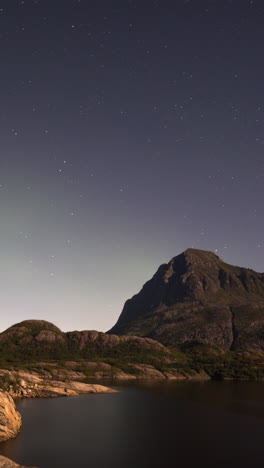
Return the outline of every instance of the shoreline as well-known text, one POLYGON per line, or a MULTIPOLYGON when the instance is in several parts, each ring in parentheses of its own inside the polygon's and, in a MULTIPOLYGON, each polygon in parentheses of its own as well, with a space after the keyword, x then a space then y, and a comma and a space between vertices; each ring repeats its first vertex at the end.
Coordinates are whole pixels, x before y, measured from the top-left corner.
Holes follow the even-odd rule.
MULTIPOLYGON (((107 373, 108 368, 94 376, 86 376, 80 372, 70 370, 69 367, 60 372, 56 369, 50 372, 40 368, 38 371, 14 370, 0 369, 0 379, 2 386, 0 389, 0 415, 1 413, 1 400, 9 399, 9 403, 4 405, 2 412, 4 411, 6 419, 5 423, 7 427, 13 424, 13 432, 0 435, 0 443, 18 436, 22 426, 22 422, 20 414, 16 409, 16 400, 27 398, 50 398, 66 396, 77 396, 82 394, 101 393, 117 393, 118 391, 107 386, 96 383, 89 383, 89 379, 115 382, 120 381, 126 382, 131 381, 191 381, 206 381, 211 379, 204 373, 197 373, 194 375, 175 375, 162 373, 150 365, 135 365, 135 369, 140 370, 140 374, 130 374, 120 371, 115 374, 107 373), (69 377, 77 379, 71 381, 69 377), (86 382, 79 382, 84 379, 86 382), (53 380, 53 376, 58 378, 53 380)), ((0 454, 0 468, 38 468, 36 467, 27 467, 20 465, 5 457, 0 454)))
MULTIPOLYGON (((118 391, 109 387, 97 384, 91 384, 78 382, 74 381, 64 382, 52 380, 50 381, 45 381, 39 377, 33 375, 22 371, 14 373, 7 371, 0 370, 1 375, 5 375, 9 379, 10 385, 9 391, 0 390, 0 442, 4 442, 18 436, 22 426, 22 419, 20 414, 17 410, 15 401, 19 399, 30 398, 50 398, 66 396, 76 396, 84 394, 113 393, 117 393, 118 391)), ((0 454, 0 468, 37 468, 35 467, 27 467, 20 465, 5 457, 0 454)))
MULTIPOLYGON (((24 371, 9 371, 0 369, 0 375, 4 374, 9 376, 13 373, 16 380, 16 385, 11 387, 9 391, 0 390, 0 443, 18 436, 22 426, 21 414, 16 410, 16 401, 28 398, 51 398, 63 396, 76 396, 84 394, 99 393, 118 393, 118 390, 96 383, 87 383, 72 381, 65 382, 50 380, 45 381, 38 376, 24 371), (10 426, 4 438, 1 430, 3 426, 3 420, 2 419, 5 412, 6 426, 10 426)), ((107 380, 112 386, 116 381, 120 384, 131 381, 140 383, 141 382, 149 383, 158 382, 204 382, 213 381, 212 379, 204 378, 183 378, 165 379, 137 377, 119 379, 113 378, 109 377, 91 378, 97 381, 102 380, 107 386, 107 380)), ((0 454, 0 468, 38 468, 36 467, 20 465, 0 454)), ((223 382, 228 381, 236 381, 237 379, 224 379, 223 382)), ((250 381, 247 379, 240 379, 250 381)))

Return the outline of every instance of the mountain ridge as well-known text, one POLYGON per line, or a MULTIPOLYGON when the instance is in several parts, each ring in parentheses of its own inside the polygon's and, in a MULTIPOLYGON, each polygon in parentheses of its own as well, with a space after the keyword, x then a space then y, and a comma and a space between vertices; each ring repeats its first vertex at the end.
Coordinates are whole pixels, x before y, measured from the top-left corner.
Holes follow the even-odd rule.
POLYGON ((153 276, 143 287, 140 292, 127 301, 116 325, 107 333, 91 330, 64 332, 51 323, 44 320, 25 320, 10 327, 0 334, 0 366, 4 369, 27 369, 39 373, 41 369, 43 378, 87 378, 91 377, 138 378, 218 378, 247 378, 264 379, 264 274, 255 272, 251 269, 231 265, 224 262, 213 252, 188 249, 184 252, 172 258, 170 262, 161 265, 153 276))

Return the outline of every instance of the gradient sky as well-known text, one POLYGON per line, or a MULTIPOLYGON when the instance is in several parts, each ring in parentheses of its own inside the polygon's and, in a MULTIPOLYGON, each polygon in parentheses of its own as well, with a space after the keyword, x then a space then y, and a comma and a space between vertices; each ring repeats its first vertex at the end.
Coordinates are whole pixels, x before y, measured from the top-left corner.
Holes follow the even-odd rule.
POLYGON ((1 0, 0 5, 0 204, 1 307, 0 330, 24 319, 34 318, 52 321, 63 330, 86 329, 107 330, 116 322, 125 300, 138 291, 144 282, 152 276, 159 265, 189 247, 216 251, 227 262, 264 271, 264 229, 263 206, 264 184, 264 2, 260 0, 145 0, 94 1, 82 0, 1 0))

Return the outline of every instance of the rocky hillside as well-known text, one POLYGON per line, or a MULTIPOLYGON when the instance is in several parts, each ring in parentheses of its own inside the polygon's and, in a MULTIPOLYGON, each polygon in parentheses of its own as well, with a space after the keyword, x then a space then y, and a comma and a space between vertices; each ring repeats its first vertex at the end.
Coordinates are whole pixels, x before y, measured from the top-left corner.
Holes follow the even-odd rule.
POLYGON ((100 357, 106 356, 115 356, 134 353, 140 351, 153 354, 158 353, 167 353, 166 348, 160 343, 148 338, 133 336, 120 336, 107 334, 95 331, 76 331, 64 333, 57 327, 51 323, 40 320, 27 320, 12 326, 0 334, 0 361, 16 361, 23 362, 36 361, 40 359, 53 359, 62 360, 64 359, 100 357))
POLYGON ((119 335, 137 335, 151 338, 167 345, 177 345, 194 340, 205 340, 219 345, 226 350, 252 349, 259 350, 264 350, 264 275, 249 269, 234 266, 224 263, 218 256, 211 252, 193 249, 189 249, 175 257, 167 264, 161 265, 151 280, 144 285, 141 291, 126 302, 117 323, 109 332, 119 335))

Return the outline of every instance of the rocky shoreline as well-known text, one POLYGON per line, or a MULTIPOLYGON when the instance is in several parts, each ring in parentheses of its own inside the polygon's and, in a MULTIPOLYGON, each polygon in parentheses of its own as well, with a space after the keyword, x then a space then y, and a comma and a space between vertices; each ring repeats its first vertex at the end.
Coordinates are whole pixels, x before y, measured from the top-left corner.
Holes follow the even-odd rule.
MULTIPOLYGON (((15 400, 19 398, 28 398, 49 397, 72 396, 91 393, 112 393, 117 391, 104 385, 86 383, 81 382, 88 379, 86 371, 92 369, 91 378, 102 379, 127 380, 145 379, 150 380, 208 380, 211 378, 204 372, 195 372, 191 374, 187 373, 185 375, 174 370, 170 372, 163 372, 148 364, 130 364, 130 373, 126 373, 120 369, 113 370, 112 366, 103 362, 83 362, 67 361, 62 369, 58 367, 59 362, 43 362, 35 363, 35 370, 14 370, 0 369, 0 443, 18 435, 22 425, 21 416, 17 411, 15 405, 15 400)), ((3 456, 0 456, 0 468, 27 468, 12 461, 3 456)))
MULTIPOLYGON (((44 362, 34 363, 34 370, 26 370, 25 372, 31 376, 35 376, 47 381, 61 381, 65 382, 72 381, 82 381, 91 379, 102 380, 100 379, 119 380, 139 380, 143 379, 176 380, 209 380, 210 376, 203 370, 199 371, 172 368, 165 370, 159 369, 153 365, 145 363, 127 363, 125 366, 126 370, 116 367, 105 362, 85 361, 78 362, 76 361, 66 361, 62 367, 60 362, 44 362)), ((1 378, 9 372, 5 370, 0 370, 0 387, 1 385, 1 378)), ((19 370, 16 372, 23 377, 23 371, 19 370)), ((14 370, 10 372, 14 375, 14 370)))
MULTIPOLYGON (((99 379, 130 380, 140 379, 157 380, 207 380, 211 378, 204 372, 183 375, 174 371, 165 373, 158 370, 153 365, 141 364, 131 364, 130 372, 133 368, 135 373, 133 374, 118 370, 114 372, 111 365, 102 362, 100 363, 92 362, 80 363, 73 361, 68 361, 63 369, 58 369, 58 363, 41 363, 35 364, 37 370, 32 371, 26 370, 12 370, 0 369, 0 412, 0 443, 18 435, 22 425, 21 416, 17 411, 15 405, 15 399, 24 398, 73 396, 91 393, 113 393, 118 391, 102 385, 86 383, 81 382, 81 380, 87 379, 87 375, 79 369, 86 367, 95 371, 91 377, 99 379)), ((19 465, 3 456, 0 456, 0 468, 30 468, 19 465)))
MULTIPOLYGON (((14 398, 21 398, 52 397, 67 396, 74 396, 82 394, 97 393, 114 393, 116 390, 101 385, 89 384, 73 381, 69 381, 65 382, 52 380, 44 380, 39 376, 28 372, 20 371, 16 371, 0 370, 0 377, 5 384, 8 391, 0 390, 0 442, 6 441, 17 436, 21 430, 22 422, 20 413, 16 409, 14 398)), ((0 468, 27 468, 19 465, 3 456, 0 456, 0 468)))
POLYGON ((81 394, 96 393, 112 393, 117 391, 105 386, 79 382, 68 379, 67 381, 55 380, 46 380, 42 375, 35 372, 17 371, 0 370, 0 380, 5 383, 5 389, 11 397, 16 398, 50 397, 69 396, 76 396, 81 394))
MULTIPOLYGON (((14 399, 6 392, 0 391, 0 442, 8 440, 17 436, 20 431, 22 423, 21 417, 20 413, 16 409, 14 399)), ((0 468, 26 468, 19 465, 3 456, 0 456, 0 468)))

